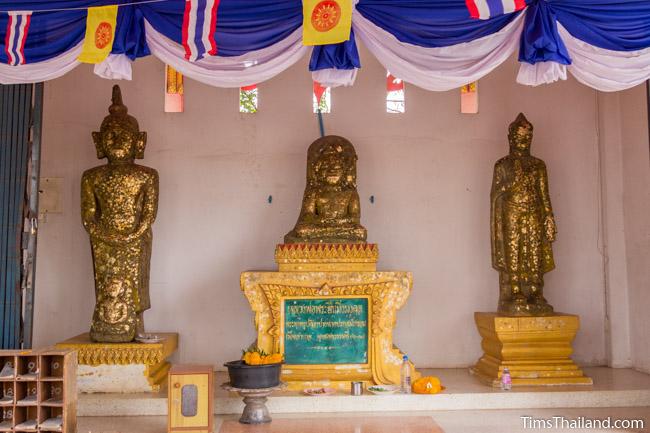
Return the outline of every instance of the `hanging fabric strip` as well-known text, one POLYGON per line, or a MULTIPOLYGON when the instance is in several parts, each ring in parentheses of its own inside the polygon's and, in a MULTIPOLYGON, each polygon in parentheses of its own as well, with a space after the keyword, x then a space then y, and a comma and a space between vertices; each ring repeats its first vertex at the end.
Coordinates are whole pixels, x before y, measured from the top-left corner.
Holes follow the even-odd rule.
POLYGON ((485 20, 494 17, 520 10, 526 7, 526 3, 525 0, 466 0, 466 4, 472 18, 485 20))
POLYGON ((88 9, 85 36, 82 51, 78 59, 81 62, 94 64, 101 63, 111 53, 115 36, 118 6, 104 6, 100 7, 93 7, 88 9))
POLYGON ((7 63, 11 65, 20 65, 25 64, 25 58, 24 49, 30 25, 32 11, 15 11, 9 13, 5 39, 5 52, 7 56, 7 63))
POLYGON ((242 55, 229 57, 211 56, 196 62, 187 62, 184 57, 184 47, 170 40, 146 23, 146 40, 152 54, 181 73, 191 78, 209 85, 220 87, 239 87, 268 80, 286 69, 298 61, 308 52, 308 48, 301 44, 302 29, 300 27, 288 37, 281 41, 269 47, 242 55))
POLYGON ((524 22, 523 12, 499 32, 466 43, 436 48, 427 48, 401 42, 395 37, 374 24, 359 13, 354 13, 353 18, 353 26, 360 39, 386 69, 406 82, 411 83, 428 90, 443 91, 459 88, 484 76, 510 57, 517 47, 524 22))
POLYGON ((54 58, 36 63, 31 63, 15 66, 11 66, 0 63, 0 84, 6 84, 35 83, 51 80, 62 76, 80 64, 77 59, 81 51, 82 45, 81 41, 75 47, 54 58))
POLYGON ((207 54, 213 56, 217 54, 217 47, 214 36, 216 27, 217 11, 219 0, 186 0, 183 18, 182 31, 182 43, 185 50, 185 59, 193 62, 201 59, 207 54))

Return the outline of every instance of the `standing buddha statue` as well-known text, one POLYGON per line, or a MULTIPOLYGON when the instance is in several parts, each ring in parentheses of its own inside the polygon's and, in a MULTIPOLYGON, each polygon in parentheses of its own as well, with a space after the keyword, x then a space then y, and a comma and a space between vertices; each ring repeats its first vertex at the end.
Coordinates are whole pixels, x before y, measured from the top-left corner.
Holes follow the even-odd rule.
POLYGON ((547 172, 544 162, 530 155, 530 149, 533 133, 533 126, 521 112, 516 119, 509 127, 510 154, 495 163, 491 195, 491 216, 492 266, 499 271, 500 293, 498 307, 498 314, 514 316, 540 316, 553 314, 553 309, 543 296, 543 275, 555 268, 551 245, 556 235, 556 228, 548 190, 547 172))
POLYGON ((339 136, 326 136, 318 139, 311 144, 308 151, 307 170, 307 183, 298 220, 294 229, 284 237, 285 244, 300 243, 366 243, 367 231, 360 223, 360 201, 356 186, 356 166, 357 156, 353 146, 347 139, 339 136))
POLYGON ((99 159, 107 158, 108 163, 88 170, 83 173, 81 184, 81 209, 83 224, 90 237, 93 258, 96 302, 89 338, 97 342, 130 342, 138 335, 144 334, 143 312, 150 308, 149 289, 149 274, 152 239, 152 227, 157 211, 159 183, 157 171, 151 168, 135 164, 135 159, 143 159, 146 142, 146 132, 140 132, 137 119, 127 114, 127 107, 123 105, 119 86, 114 85, 109 115, 104 118, 99 131, 92 134, 99 159))

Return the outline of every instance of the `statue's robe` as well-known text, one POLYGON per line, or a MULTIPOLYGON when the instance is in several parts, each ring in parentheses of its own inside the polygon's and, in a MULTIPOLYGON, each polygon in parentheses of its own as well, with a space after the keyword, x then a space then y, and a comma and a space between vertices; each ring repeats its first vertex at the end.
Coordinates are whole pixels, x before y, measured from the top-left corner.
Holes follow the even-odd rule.
POLYGON ((96 304, 91 331, 91 337, 94 341, 107 342, 128 342, 134 339, 136 331, 136 316, 150 308, 149 281, 152 235, 151 225, 156 217, 158 197, 158 174, 154 169, 133 164, 124 165, 107 165, 93 168, 85 172, 82 178, 82 213, 84 221, 92 221, 102 233, 108 234, 109 238, 96 234, 90 236, 94 269, 96 304), (100 318, 99 305, 106 297, 102 291, 103 287, 114 279, 122 280, 127 288, 121 300, 129 305, 129 316, 121 323, 107 323, 100 318))
POLYGON ((509 282, 543 285, 543 274, 555 268, 551 244, 545 233, 545 221, 552 213, 548 189, 546 168, 544 162, 531 156, 517 157, 508 155, 495 163, 491 199, 492 264, 495 269, 505 274, 509 282))

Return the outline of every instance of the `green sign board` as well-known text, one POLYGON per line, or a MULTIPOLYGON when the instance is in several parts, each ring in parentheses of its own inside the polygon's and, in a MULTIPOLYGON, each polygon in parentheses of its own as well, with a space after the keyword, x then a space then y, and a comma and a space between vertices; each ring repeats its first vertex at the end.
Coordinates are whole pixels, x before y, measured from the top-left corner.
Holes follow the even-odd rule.
POLYGON ((284 355, 286 364, 366 364, 368 360, 368 298, 328 298, 326 299, 288 299, 284 301, 284 355))

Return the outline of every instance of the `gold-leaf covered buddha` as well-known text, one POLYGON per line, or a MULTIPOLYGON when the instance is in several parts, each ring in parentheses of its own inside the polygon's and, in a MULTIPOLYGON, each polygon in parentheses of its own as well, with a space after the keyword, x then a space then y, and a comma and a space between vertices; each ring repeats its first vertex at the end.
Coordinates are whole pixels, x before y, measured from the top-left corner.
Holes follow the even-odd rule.
POLYGON ((548 190, 547 172, 544 162, 530 155, 530 149, 533 133, 533 126, 521 112, 516 119, 509 127, 510 154, 495 163, 491 195, 492 265, 500 274, 500 293, 497 313, 514 316, 539 316, 553 314, 553 309, 543 296, 543 275, 555 268, 551 245, 556 235, 556 228, 548 190))
POLYGON ((113 89, 112 104, 109 108, 109 115, 103 120, 99 132, 92 133, 99 159, 108 158, 108 164, 90 169, 83 173, 81 184, 81 209, 83 224, 90 237, 93 258, 96 302, 89 338, 97 342, 130 342, 139 334, 144 334, 143 312, 150 308, 149 289, 149 273, 152 239, 152 227, 157 211, 159 183, 157 171, 151 168, 135 164, 135 159, 143 159, 146 141, 146 132, 140 132, 137 119, 127 114, 127 107, 123 105, 119 86, 115 85, 113 89))
POLYGON ((338 136, 326 136, 318 139, 311 144, 308 151, 306 188, 304 193, 300 215, 294 229, 284 237, 285 244, 296 243, 366 243, 367 231, 360 223, 360 201, 356 186, 356 166, 357 156, 353 145, 345 138, 338 136))

